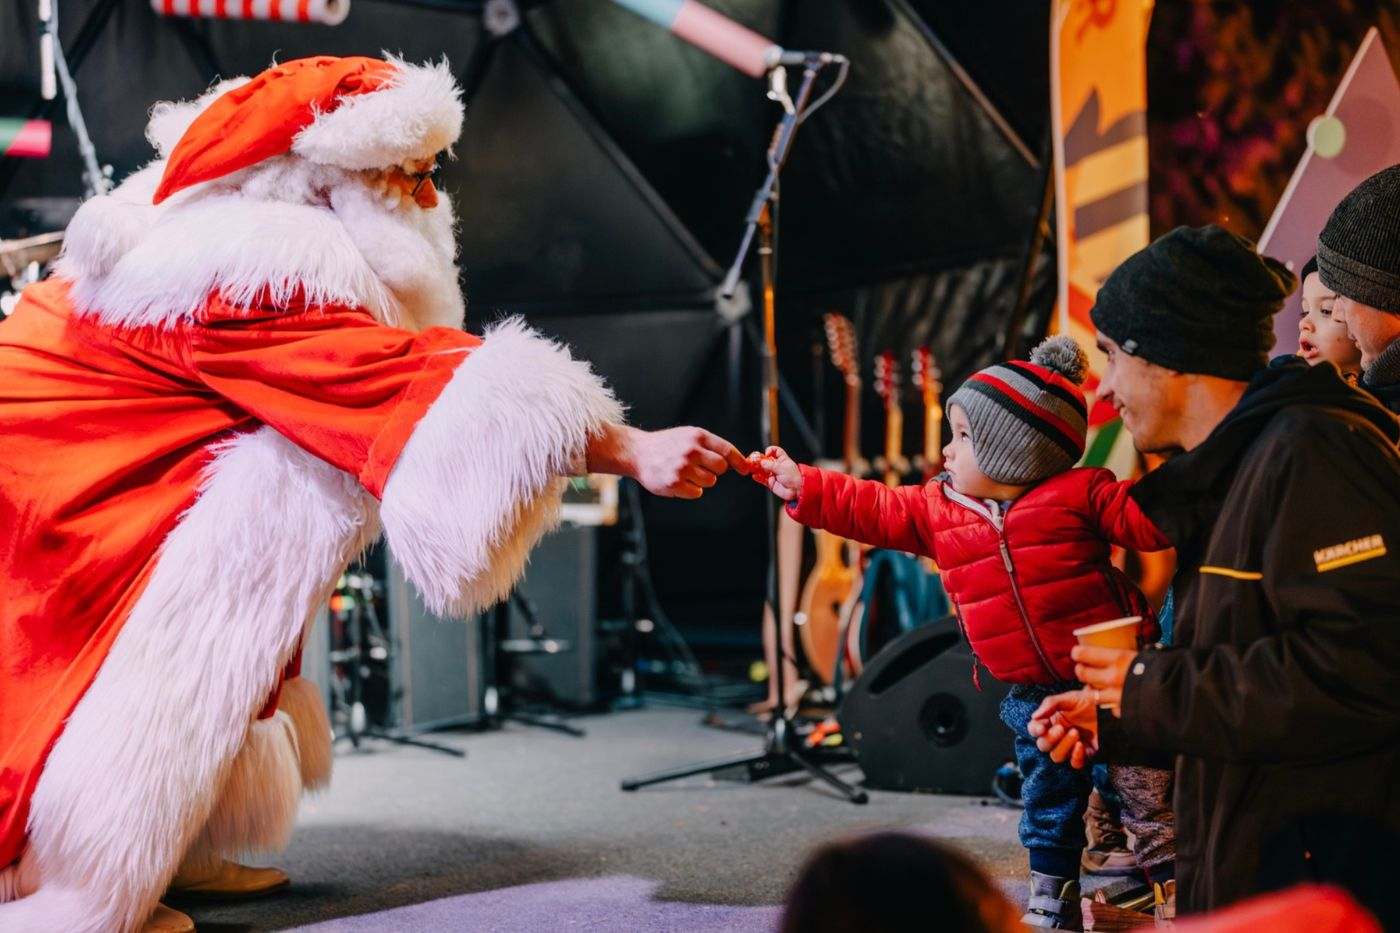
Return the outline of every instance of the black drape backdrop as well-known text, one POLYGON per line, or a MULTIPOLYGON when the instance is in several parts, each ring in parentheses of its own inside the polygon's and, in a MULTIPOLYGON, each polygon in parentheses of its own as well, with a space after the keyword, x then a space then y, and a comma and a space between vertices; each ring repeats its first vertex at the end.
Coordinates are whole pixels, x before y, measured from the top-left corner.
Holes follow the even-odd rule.
MULTIPOLYGON (((443 180, 459 211, 461 256, 472 328, 499 314, 521 313, 572 343, 617 385, 639 425, 699 422, 747 447, 757 442, 756 367, 750 343, 736 342, 714 288, 733 253, 777 113, 761 86, 607 0, 549 0, 522 4, 521 26, 499 37, 486 30, 479 2, 358 0, 341 27, 162 19, 142 0, 61 0, 61 31, 97 152, 119 179, 152 156, 142 134, 151 102, 195 95, 218 76, 254 73, 273 61, 313 54, 375 54, 385 48, 417 61, 446 55, 468 91, 467 129, 443 180)), ((848 86, 801 129, 783 182, 779 265, 780 355, 784 372, 808 418, 825 428, 821 454, 838 451, 839 379, 814 380, 811 345, 823 311, 841 311, 855 318, 868 380, 870 356, 888 347, 906 361, 913 346, 930 343, 950 385, 1002 354, 1045 181, 1041 157, 1048 109, 1047 0, 976 5, 907 0, 711 0, 711 5, 790 47, 838 50, 853 61, 848 86)), ((756 643, 763 549, 758 488, 726 481, 700 504, 647 501, 655 580, 667 607, 694 642, 750 649, 756 643)), ((47 161, 0 160, 0 235, 61 228, 81 191, 81 169, 60 106, 38 102, 36 22, 31 4, 18 0, 0 8, 0 116, 49 116, 55 123, 55 152, 47 161)), ((1053 294, 1053 261, 1042 251, 1031 282, 1027 332, 1042 330, 1053 294)), ((867 392, 866 448, 879 450, 878 402, 867 392)), ((795 454, 812 456, 791 422, 784 421, 795 454)), ((921 443, 911 398, 909 450, 921 443)))

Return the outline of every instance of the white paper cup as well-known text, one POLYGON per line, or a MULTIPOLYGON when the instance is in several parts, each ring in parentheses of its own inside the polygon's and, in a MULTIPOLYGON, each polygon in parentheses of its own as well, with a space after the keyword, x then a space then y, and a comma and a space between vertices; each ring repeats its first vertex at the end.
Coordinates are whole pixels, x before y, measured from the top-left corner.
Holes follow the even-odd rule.
POLYGON ((1073 633, 1081 645, 1109 648, 1135 650, 1139 647, 1138 640, 1138 630, 1143 620, 1141 616, 1133 616, 1100 623, 1075 629, 1073 633))

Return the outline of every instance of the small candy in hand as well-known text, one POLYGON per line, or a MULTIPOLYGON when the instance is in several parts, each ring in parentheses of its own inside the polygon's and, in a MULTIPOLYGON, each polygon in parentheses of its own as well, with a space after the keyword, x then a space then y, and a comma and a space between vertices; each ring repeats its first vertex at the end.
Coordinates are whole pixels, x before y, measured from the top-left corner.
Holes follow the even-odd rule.
POLYGON ((748 455, 747 459, 750 465, 750 477, 755 481, 766 486, 771 478, 773 474, 762 465, 762 461, 764 456, 761 452, 756 451, 748 455))

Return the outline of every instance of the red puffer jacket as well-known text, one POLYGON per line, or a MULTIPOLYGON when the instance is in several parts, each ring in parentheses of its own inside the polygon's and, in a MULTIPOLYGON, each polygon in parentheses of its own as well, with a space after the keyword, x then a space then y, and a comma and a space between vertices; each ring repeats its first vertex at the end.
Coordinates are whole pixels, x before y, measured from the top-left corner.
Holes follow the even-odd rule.
POLYGON ((1169 548, 1170 543, 1128 495, 1131 483, 1117 481, 1107 469, 1074 468, 1037 484, 1008 506, 963 496, 941 481, 896 488, 802 465, 802 493, 787 509, 798 522, 870 545, 933 557, 976 656, 995 678, 1010 683, 1046 684, 1075 681, 1071 657, 1075 628, 1132 615, 1144 616, 1143 637, 1155 637, 1156 629, 1145 597, 1109 560, 1110 544, 1147 551, 1169 548))

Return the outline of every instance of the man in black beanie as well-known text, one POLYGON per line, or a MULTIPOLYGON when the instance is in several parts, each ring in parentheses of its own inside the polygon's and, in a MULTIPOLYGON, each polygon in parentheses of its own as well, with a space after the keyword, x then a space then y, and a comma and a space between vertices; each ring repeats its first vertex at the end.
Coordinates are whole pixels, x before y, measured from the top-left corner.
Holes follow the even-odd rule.
POLYGON ((1029 729, 1052 757, 1082 767, 1093 753, 1121 762, 1155 751, 1175 754, 1178 892, 1183 913, 1214 909, 1256 893, 1318 880, 1346 887, 1390 928, 1400 929, 1400 903, 1388 868, 1400 843, 1400 626, 1400 424, 1370 396, 1348 385, 1333 366, 1308 367, 1301 361, 1263 369, 1272 337, 1269 321, 1295 282, 1282 266, 1255 253, 1251 243, 1216 227, 1176 229, 1126 261, 1106 281, 1091 315, 1108 361, 1099 392, 1116 406, 1140 449, 1175 454, 1135 486, 1132 495, 1177 548, 1174 647, 1139 652, 1076 647, 1076 675, 1087 688, 1047 699, 1029 729))
POLYGON ((1362 351, 1363 385, 1394 412, 1400 412, 1400 165, 1385 169, 1362 182, 1337 205, 1319 237, 1317 261, 1320 282, 1337 294, 1332 316, 1346 324, 1350 335, 1362 351))

